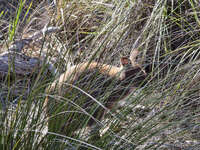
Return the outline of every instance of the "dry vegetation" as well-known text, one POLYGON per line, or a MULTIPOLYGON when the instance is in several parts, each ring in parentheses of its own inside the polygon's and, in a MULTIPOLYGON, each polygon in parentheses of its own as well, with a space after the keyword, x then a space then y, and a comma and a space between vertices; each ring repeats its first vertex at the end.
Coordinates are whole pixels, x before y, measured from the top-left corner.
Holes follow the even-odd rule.
MULTIPOLYGON (((183 149, 200 149, 200 98, 199 85, 200 75, 199 70, 200 66, 199 53, 200 8, 199 1, 193 0, 176 1, 166 0, 125 0, 103 0, 99 1, 91 0, 58 0, 53 2, 49 1, 27 1, 2 0, 0 4, 0 39, 1 46, 0 63, 0 106, 1 110, 0 117, 0 149, 115 149, 164 149, 178 150, 183 149), (80 92, 74 93, 69 98, 69 93, 61 98, 56 93, 46 93, 45 89, 62 73, 67 70, 73 65, 90 60, 119 66, 120 55, 127 56, 136 47, 140 52, 138 59, 148 75, 144 83, 127 97, 124 102, 119 103, 120 107, 115 108, 107 114, 104 120, 98 121, 98 130, 100 127, 100 136, 96 131, 97 126, 87 132, 86 121, 82 116, 80 123, 82 129, 76 130, 73 125, 69 125, 70 132, 65 135, 45 131, 47 120, 42 107, 47 94, 53 99, 60 99, 68 103, 73 101, 80 92), (47 30, 38 36, 34 34, 47 30), (53 32, 47 32, 49 28, 53 32)), ((68 112, 72 120, 77 119, 73 112, 68 112)), ((77 109, 77 113, 86 113, 81 109, 77 109)), ((95 81, 87 84, 96 84, 95 81)), ((97 101, 102 99, 96 96, 97 101)))

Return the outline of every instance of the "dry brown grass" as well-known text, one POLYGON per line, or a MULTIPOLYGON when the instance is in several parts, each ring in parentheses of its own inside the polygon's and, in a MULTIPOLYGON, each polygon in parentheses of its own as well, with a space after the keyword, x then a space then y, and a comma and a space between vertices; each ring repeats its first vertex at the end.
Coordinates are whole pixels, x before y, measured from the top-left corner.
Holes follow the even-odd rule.
MULTIPOLYGON (((36 144, 34 148, 43 147, 51 149, 58 145, 60 149, 69 148, 78 148, 78 144, 90 146, 82 141, 85 140, 103 149, 110 147, 114 149, 131 149, 135 148, 142 149, 146 148, 148 149, 161 147, 169 149, 176 146, 180 149, 191 149, 199 146, 199 80, 199 6, 197 2, 192 0, 178 1, 163 0, 159 1, 147 0, 136 1, 104 0, 100 2, 92 0, 68 1, 58 0, 58 5, 52 6, 44 4, 38 5, 35 1, 29 14, 30 18, 27 18, 27 22, 20 18, 20 22, 17 23, 14 39, 26 38, 42 28, 46 25, 60 27, 60 31, 41 38, 37 43, 33 42, 28 46, 23 49, 25 55, 33 56, 33 51, 37 53, 35 56, 47 56, 47 60, 42 57, 45 61, 53 64, 55 68, 59 71, 58 75, 66 70, 72 65, 90 60, 94 60, 112 65, 120 66, 118 62, 120 55, 128 55, 132 49, 137 47, 140 52, 139 59, 149 76, 148 82, 143 88, 138 90, 127 98, 127 103, 119 110, 113 110, 115 115, 108 115, 104 122, 105 128, 109 123, 109 129, 99 138, 92 141, 88 140, 90 135, 86 137, 81 134, 72 137, 63 137, 50 133, 45 136, 40 143, 36 144), (55 142, 55 136, 58 142, 55 142), (61 141, 65 138, 65 142, 61 141)), ((47 77, 48 82, 52 84, 49 77, 41 72, 31 79, 31 86, 27 86, 27 78, 19 81, 25 85, 18 84, 18 80, 2 80, 2 87, 0 93, 3 97, 1 101, 10 100, 12 105, 12 100, 20 99, 26 99, 24 106, 30 106, 32 103, 41 102, 37 107, 41 107, 44 99, 44 89, 47 86, 43 79, 47 77), (27 90, 25 98, 21 92, 18 97, 12 96, 13 87, 27 90)), ((35 141, 36 132, 27 132, 21 133, 28 119, 27 114, 31 107, 20 108, 21 101, 17 101, 19 105, 15 105, 19 111, 12 110, 14 118, 10 129, 2 125, 1 141, 5 141, 4 147, 16 144, 16 148, 26 149, 30 149, 29 145, 35 141)), ((12 32, 8 31, 8 26, 10 22, 7 18, 12 19, 17 15, 10 13, 8 14, 14 17, 6 17, 1 19, 2 42, 4 46, 2 51, 6 51, 13 43, 8 40, 12 32)), ((30 130, 33 131, 38 124, 43 124, 38 117, 30 123, 30 130)), ((5 121, 6 113, 2 113, 1 116, 3 123, 5 121)), ((51 98, 57 98, 55 94, 51 98)), ((43 112, 40 108, 38 112, 43 112)))

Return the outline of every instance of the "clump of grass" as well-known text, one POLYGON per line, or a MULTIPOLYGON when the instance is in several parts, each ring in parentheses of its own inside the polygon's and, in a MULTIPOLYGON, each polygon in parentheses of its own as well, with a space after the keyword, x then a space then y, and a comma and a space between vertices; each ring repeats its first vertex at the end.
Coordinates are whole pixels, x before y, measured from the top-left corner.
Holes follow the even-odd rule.
MULTIPOLYGON (((127 55, 132 49, 137 47, 141 53, 140 59, 148 74, 147 84, 133 92, 126 100, 122 107, 111 111, 101 123, 100 130, 101 136, 87 132, 85 127, 87 120, 81 122, 82 129, 76 130, 69 124, 70 134, 66 135, 48 132, 44 129, 46 126, 46 117, 43 111, 43 103, 46 95, 45 88, 49 85, 45 82, 41 82, 46 78, 42 73, 31 80, 31 85, 28 91, 28 96, 24 99, 23 94, 19 95, 15 105, 8 105, 5 110, 2 110, 0 115, 1 123, 1 129, 0 140, 2 149, 56 149, 98 149, 152 149, 165 148, 169 149, 175 147, 182 149, 187 148, 194 148, 198 146, 199 136, 199 88, 199 63, 193 63, 199 59, 199 50, 198 46, 199 32, 199 18, 198 20, 199 4, 195 1, 189 0, 181 2, 163 0, 157 1, 141 1, 140 3, 131 1, 88 1, 84 0, 63 2, 60 0, 58 5, 51 9, 52 18, 48 24, 62 27, 61 31, 50 37, 46 37, 38 51, 40 53, 45 53, 47 59, 52 61, 60 72, 65 71, 71 65, 87 60, 95 60, 109 64, 119 65, 119 54, 127 55), (189 141, 194 144, 186 144, 189 141)), ((16 19, 10 29, 12 29, 8 37, 12 40, 18 32, 17 26, 20 22, 19 16, 23 8, 23 3, 21 0, 16 19)), ((78 92, 73 95, 68 97, 67 101, 73 101, 73 97, 77 96, 78 92)), ((61 98, 55 93, 50 96, 53 98, 61 98)), ((46 75, 46 77, 50 85, 55 77, 50 81, 46 75)), ((10 95, 9 90, 4 95, 10 95)), ((66 101, 66 94, 62 99, 66 101)), ((2 86, 1 93, 5 91, 2 86)), ((56 121, 55 126, 60 123, 56 121)), ((9 101, 10 96, 5 100, 9 101)), ((25 85, 29 83, 24 81, 25 85)), ((90 82, 91 85, 96 83, 90 82)))

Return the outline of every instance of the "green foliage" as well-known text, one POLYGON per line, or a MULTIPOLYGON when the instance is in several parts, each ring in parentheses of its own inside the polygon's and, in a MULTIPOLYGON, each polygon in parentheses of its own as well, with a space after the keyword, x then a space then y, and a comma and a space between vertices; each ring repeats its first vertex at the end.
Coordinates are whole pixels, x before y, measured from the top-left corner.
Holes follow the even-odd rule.
POLYGON ((26 2, 21 0, 20 0, 19 4, 20 2, 19 6, 15 19, 12 24, 13 25, 9 27, 10 29, 10 30, 9 37, 10 35, 9 40, 12 41, 13 40, 15 33, 19 20, 20 15, 22 11, 24 3, 26 2))
MULTIPOLYGON (((47 93, 45 89, 52 83, 56 76, 51 77, 46 74, 47 70, 45 65, 39 73, 30 79, 26 77, 22 79, 15 79, 12 83, 9 73, 6 81, 3 80, 0 89, 1 101, 0 106, 1 110, 0 115, 0 149, 4 150, 31 149, 68 149, 72 150, 77 149, 111 149, 115 150, 130 149, 174 149, 172 148, 187 149, 198 148, 199 144, 200 127, 199 79, 199 14, 200 8, 198 2, 193 0, 179 1, 157 0, 158 1, 144 0, 140 2, 129 0, 125 1, 115 0, 105 1, 99 2, 91 0, 83 0, 79 1, 67 1, 57 8, 58 10, 54 12, 55 8, 48 8, 48 17, 52 19, 49 23, 49 26, 61 26, 61 31, 46 38, 39 50, 39 54, 45 52, 46 56, 45 60, 51 60, 55 59, 55 67, 61 72, 65 71, 70 68, 68 64, 77 64, 86 60, 93 61, 97 61, 108 64, 119 65, 119 55, 128 55, 133 48, 138 48, 141 53, 139 60, 143 61, 143 66, 148 74, 145 85, 138 88, 127 97, 125 98, 124 103, 120 103, 121 107, 117 107, 108 112, 103 120, 97 117, 95 125, 88 131, 87 125, 92 114, 99 108, 103 108, 97 102, 89 111, 83 107, 91 95, 88 91, 98 89, 100 75, 98 73, 91 82, 89 81, 84 89, 80 89, 78 85, 66 83, 65 86, 72 89, 70 92, 59 95, 57 90, 53 93, 47 93), (47 132, 47 116, 44 109, 44 101, 47 95, 49 96, 51 101, 60 100, 60 104, 55 103, 50 106, 50 110, 54 113, 50 116, 49 129, 47 132), (13 85, 22 91, 18 96, 12 94, 12 90, 13 85), (25 87, 17 86, 22 82, 24 83, 25 87), (67 119, 70 123, 66 125, 67 119), (62 133, 64 129, 66 134, 62 133), (61 13, 57 12, 61 9, 61 13), (65 108, 69 108, 67 112, 65 108)), ((20 16, 25 5, 25 1, 20 0, 16 15, 9 27, 8 39, 3 39, 11 41, 15 39, 15 35, 19 34, 18 25, 25 19, 20 20, 20 16)), ((116 88, 111 83, 102 97, 93 97, 94 101, 96 100, 102 104, 111 91, 116 88)), ((32 2, 28 7, 24 18, 30 14, 32 2)), ((34 17, 30 15, 30 24, 34 17)), ((4 16, 2 10, 0 16, 4 16)))

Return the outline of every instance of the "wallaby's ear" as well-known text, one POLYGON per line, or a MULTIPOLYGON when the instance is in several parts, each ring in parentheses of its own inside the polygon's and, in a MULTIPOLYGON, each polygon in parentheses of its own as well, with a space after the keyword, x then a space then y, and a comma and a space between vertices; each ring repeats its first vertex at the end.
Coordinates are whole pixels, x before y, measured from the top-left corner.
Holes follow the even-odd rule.
POLYGON ((121 57, 120 60, 122 66, 129 64, 129 58, 127 57, 121 57))
POLYGON ((133 49, 130 54, 130 60, 133 67, 137 66, 138 64, 136 61, 136 57, 138 56, 139 52, 137 49, 133 49))

